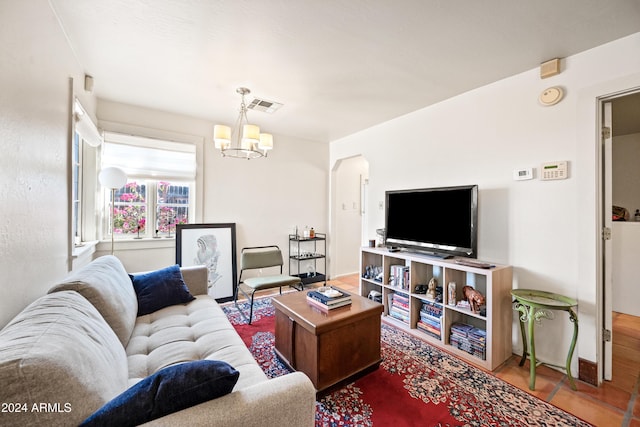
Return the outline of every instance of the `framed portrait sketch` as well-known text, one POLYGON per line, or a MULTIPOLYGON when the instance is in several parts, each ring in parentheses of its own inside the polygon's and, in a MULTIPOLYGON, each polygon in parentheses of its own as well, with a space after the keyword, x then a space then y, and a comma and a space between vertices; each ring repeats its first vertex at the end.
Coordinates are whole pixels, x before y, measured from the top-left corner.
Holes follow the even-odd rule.
POLYGON ((208 272, 208 294, 220 302, 224 302, 232 300, 235 289, 237 277, 235 223, 220 223, 218 224, 177 224, 176 229, 176 263, 183 267, 199 265, 206 265, 208 272))

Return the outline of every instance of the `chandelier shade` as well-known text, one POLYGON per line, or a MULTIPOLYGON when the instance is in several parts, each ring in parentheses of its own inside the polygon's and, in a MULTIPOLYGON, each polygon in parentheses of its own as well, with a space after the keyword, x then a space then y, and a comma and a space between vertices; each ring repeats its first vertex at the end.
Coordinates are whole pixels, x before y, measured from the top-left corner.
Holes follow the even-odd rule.
POLYGON ((214 144, 215 148, 220 149, 225 148, 229 146, 231 142, 231 127, 224 125, 215 125, 214 130, 214 144))
POLYGON ((260 140, 258 144, 258 148, 264 150, 269 150, 273 149, 273 136, 270 134, 266 133, 262 133, 261 135, 260 133, 260 140))
POLYGON ((241 95, 241 102, 238 119, 234 128, 224 125, 215 124, 213 135, 214 147, 220 150, 223 157, 228 157, 248 159, 266 157, 269 150, 273 149, 273 136, 270 134, 260 133, 259 126, 249 123, 247 116, 247 108, 245 102, 245 95, 249 94, 250 90, 241 86, 235 91, 241 95))

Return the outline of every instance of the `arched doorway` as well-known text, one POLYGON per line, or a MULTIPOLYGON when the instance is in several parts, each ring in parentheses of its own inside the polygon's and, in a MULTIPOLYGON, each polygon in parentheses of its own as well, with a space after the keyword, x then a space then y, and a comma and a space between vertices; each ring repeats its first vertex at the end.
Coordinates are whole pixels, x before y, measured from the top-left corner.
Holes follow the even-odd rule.
POLYGON ((362 231, 366 224, 366 196, 369 167, 368 161, 362 156, 356 156, 337 161, 332 171, 332 186, 331 191, 332 197, 331 220, 332 224, 331 245, 331 278, 359 272, 359 250, 367 238, 362 236, 362 231))

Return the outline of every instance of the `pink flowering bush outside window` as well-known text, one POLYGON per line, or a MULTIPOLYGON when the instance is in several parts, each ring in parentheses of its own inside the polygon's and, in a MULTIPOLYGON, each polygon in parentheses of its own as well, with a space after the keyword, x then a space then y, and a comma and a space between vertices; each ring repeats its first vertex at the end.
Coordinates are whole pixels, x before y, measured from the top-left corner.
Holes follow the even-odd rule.
POLYGON ((176 224, 184 224, 188 223, 189 187, 181 185, 172 185, 172 183, 160 181, 157 187, 157 207, 156 214, 158 226, 157 229, 159 233, 175 233, 176 224))
POLYGON ((142 182, 130 181, 123 187, 116 191, 114 216, 114 232, 116 236, 126 236, 131 237, 139 235, 143 236, 174 235, 176 228, 176 224, 184 224, 188 223, 190 189, 188 185, 172 183, 164 181, 154 182, 142 182), (155 189, 155 193, 149 198, 147 192, 155 189), (155 203, 155 208, 149 207, 150 203, 155 203))
POLYGON ((139 184, 135 182, 129 182, 116 192, 114 214, 114 233, 123 235, 130 234, 144 233, 146 226, 146 184, 139 184))

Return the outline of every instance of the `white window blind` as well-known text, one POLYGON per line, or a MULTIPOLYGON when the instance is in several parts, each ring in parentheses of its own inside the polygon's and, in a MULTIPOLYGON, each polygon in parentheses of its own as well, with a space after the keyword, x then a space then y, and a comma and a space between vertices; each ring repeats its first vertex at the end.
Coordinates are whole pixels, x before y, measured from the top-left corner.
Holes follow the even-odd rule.
POLYGON ((196 175, 196 145, 176 142, 109 132, 105 132, 102 156, 102 167, 117 167, 121 169, 130 177, 157 179, 195 180, 196 175))

